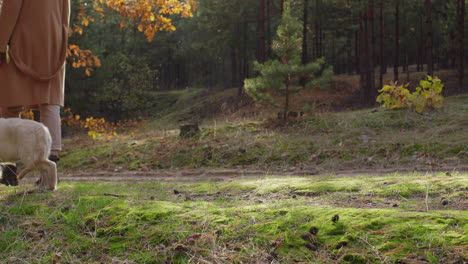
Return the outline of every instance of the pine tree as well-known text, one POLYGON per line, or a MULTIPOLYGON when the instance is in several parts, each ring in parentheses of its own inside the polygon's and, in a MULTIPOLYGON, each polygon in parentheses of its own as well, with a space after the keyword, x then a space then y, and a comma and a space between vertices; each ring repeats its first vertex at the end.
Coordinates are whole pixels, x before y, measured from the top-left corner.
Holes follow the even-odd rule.
POLYGON ((302 41, 302 27, 301 22, 291 16, 290 1, 284 1, 283 13, 280 24, 277 30, 277 35, 272 45, 273 52, 278 56, 279 60, 271 60, 267 61, 263 64, 256 62, 254 64, 255 70, 261 74, 258 77, 245 80, 245 90, 256 102, 270 104, 278 107, 282 107, 276 102, 275 98, 284 96, 283 115, 285 119, 290 109, 289 101, 292 94, 300 92, 303 88, 298 82, 302 77, 309 81, 303 86, 306 88, 326 88, 333 73, 332 67, 325 67, 325 60, 320 58, 313 62, 306 64, 301 64, 302 41))

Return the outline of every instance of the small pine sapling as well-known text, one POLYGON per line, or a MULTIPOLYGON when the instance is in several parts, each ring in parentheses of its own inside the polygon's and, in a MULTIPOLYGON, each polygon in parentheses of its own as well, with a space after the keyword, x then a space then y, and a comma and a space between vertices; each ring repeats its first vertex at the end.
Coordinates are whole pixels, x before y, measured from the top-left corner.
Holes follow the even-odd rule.
POLYGON ((302 49, 301 24, 298 20, 291 15, 290 1, 285 1, 282 19, 277 31, 277 36, 272 44, 272 48, 279 59, 266 61, 263 65, 254 61, 254 69, 260 73, 258 77, 245 80, 245 89, 248 95, 252 97, 257 103, 266 104, 270 104, 276 107, 282 107, 274 100, 278 97, 284 97, 284 102, 282 114, 283 118, 287 118, 290 107, 290 96, 301 91, 304 88, 317 88, 326 89, 330 82, 333 71, 332 67, 325 67, 325 61, 322 57, 313 62, 306 64, 301 64, 300 56, 302 49), (301 79, 308 80, 303 86, 298 83, 301 79))

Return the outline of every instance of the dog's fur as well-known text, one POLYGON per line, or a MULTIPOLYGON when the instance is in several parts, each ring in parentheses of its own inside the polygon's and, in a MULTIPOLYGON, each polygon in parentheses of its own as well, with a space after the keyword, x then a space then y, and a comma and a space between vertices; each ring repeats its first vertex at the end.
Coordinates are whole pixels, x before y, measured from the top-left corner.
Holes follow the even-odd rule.
POLYGON ((48 129, 42 124, 35 121, 16 118, 10 118, 8 119, 0 118, 0 162, 5 162, 20 163, 25 167, 19 173, 17 177, 19 181, 27 174, 34 170, 39 170, 41 174, 39 186, 42 189, 55 190, 57 185, 57 175, 56 164, 48 159, 50 153, 52 140, 48 129))

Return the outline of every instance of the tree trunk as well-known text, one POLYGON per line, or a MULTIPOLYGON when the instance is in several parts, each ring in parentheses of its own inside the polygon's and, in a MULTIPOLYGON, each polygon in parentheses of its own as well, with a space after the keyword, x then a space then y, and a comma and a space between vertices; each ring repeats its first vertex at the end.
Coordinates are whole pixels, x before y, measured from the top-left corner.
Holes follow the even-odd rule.
POLYGON ((237 23, 235 29, 235 34, 234 32, 235 40, 232 49, 232 83, 233 87, 239 87, 238 95, 239 93, 239 96, 242 92, 242 86, 241 65, 241 31, 240 27, 241 27, 240 23, 237 23))
POLYGON ((374 0, 369 0, 368 17, 368 31, 367 35, 368 49, 368 55, 367 59, 368 67, 367 73, 368 77, 367 76, 368 86, 368 104, 373 106, 377 93, 375 89, 375 80, 374 61, 375 47, 374 49, 375 44, 374 29, 374 0))
POLYGON ((380 90, 383 86, 383 81, 384 67, 386 67, 384 64, 384 40, 385 42, 384 27, 383 8, 383 4, 384 0, 381 0, 380 3, 380 18, 379 16, 380 22, 380 53, 379 60, 380 58, 379 66, 380 64, 379 83, 379 88, 380 90))
POLYGON ((317 59, 319 56, 319 51, 318 53, 319 47, 319 17, 318 19, 319 13, 319 0, 315 0, 315 10, 314 29, 314 44, 313 55, 314 59, 317 59))
POLYGON ((284 114, 283 112, 284 116, 284 119, 287 119, 289 110, 289 80, 286 80, 285 83, 285 88, 286 88, 285 93, 285 97, 284 114))
POLYGON ((280 0, 280 11, 281 17, 282 17, 284 9, 284 0, 280 0))
POLYGON ((267 58, 271 58, 272 54, 272 44, 271 25, 271 14, 272 0, 267 0, 266 5, 266 38, 267 52, 266 56, 267 58))
MULTIPOLYGON (((242 34, 242 46, 240 42, 239 43, 239 47, 242 52, 241 59, 239 64, 240 70, 239 69, 240 75, 240 79, 241 77, 242 82, 247 78, 249 77, 248 61, 247 54, 247 44, 248 40, 247 35, 247 30, 248 26, 247 21, 243 23, 242 31, 241 36, 242 34)), ((244 92, 243 85, 239 85, 238 96, 242 96, 244 92)))
POLYGON ((259 0, 259 5, 257 15, 257 60, 260 64, 265 62, 266 55, 265 44, 265 0, 259 0))
POLYGON ((356 69, 356 74, 357 74, 361 73, 360 66, 360 37, 362 24, 361 26, 361 21, 359 18, 360 28, 360 29, 355 32, 355 52, 354 61, 356 69))
POLYGON ((323 55, 323 42, 324 37, 322 25, 319 22, 319 35, 318 52, 319 52, 318 57, 322 57, 323 55))
POLYGON ((396 0, 395 19, 395 47, 394 66, 394 81, 398 81, 399 65, 399 48, 400 50, 399 43, 399 4, 400 0, 396 0))
POLYGON ((410 77, 409 62, 408 48, 408 44, 405 44, 405 65, 406 77, 406 81, 408 82, 410 81, 410 77))
POLYGON ((419 29, 420 34, 418 42, 418 53, 417 70, 418 72, 423 71, 423 64, 424 58, 423 60, 424 42, 424 30, 423 21, 423 17, 421 14, 420 18, 420 22, 419 29))
MULTIPOLYGON (((301 63, 304 65, 308 63, 308 40, 307 36, 308 14, 308 0, 304 0, 303 13, 303 20, 302 49, 302 54, 301 63)), ((306 82, 307 81, 305 77, 301 77, 300 82, 301 86, 305 86, 306 82)))
MULTIPOLYGON (((410 80, 409 63, 409 59, 408 48, 409 44, 406 36, 404 41, 403 40, 404 45, 403 52, 403 72, 406 73, 406 81, 409 82, 410 80)), ((403 11, 402 16, 404 18, 403 23, 404 27, 402 27, 402 35, 405 36, 409 35, 408 34, 408 20, 406 15, 403 11)))
POLYGON ((366 12, 362 10, 360 12, 360 19, 359 42, 359 57, 358 55, 359 62, 360 84, 361 95, 361 99, 363 104, 367 103, 367 83, 368 85, 366 72, 367 68, 367 57, 366 59, 367 51, 367 23, 366 12))
POLYGON ((425 0, 425 12, 426 20, 425 24, 426 40, 426 55, 427 73, 429 76, 433 76, 434 72, 433 57, 433 51, 432 53, 433 45, 433 39, 432 18, 432 1, 430 0, 425 0))
POLYGON ((238 65, 236 48, 234 45, 231 48, 231 87, 237 87, 238 81, 238 65))
POLYGON ((307 35, 308 15, 308 0, 304 0, 303 15, 303 22, 302 49, 302 64, 307 64, 308 60, 308 40, 307 35))
POLYGON ((458 86, 459 91, 463 91, 464 68, 464 48, 465 50, 464 41, 464 33, 465 11, 465 0, 457 0, 457 19, 458 43, 457 56, 458 62, 457 60, 458 80, 458 86))
POLYGON ((354 66, 352 53, 353 49, 353 44, 352 46, 353 38, 353 31, 349 30, 351 31, 348 31, 347 41, 346 46, 347 44, 347 55, 346 68, 346 72, 349 74, 353 74, 353 66, 354 66))

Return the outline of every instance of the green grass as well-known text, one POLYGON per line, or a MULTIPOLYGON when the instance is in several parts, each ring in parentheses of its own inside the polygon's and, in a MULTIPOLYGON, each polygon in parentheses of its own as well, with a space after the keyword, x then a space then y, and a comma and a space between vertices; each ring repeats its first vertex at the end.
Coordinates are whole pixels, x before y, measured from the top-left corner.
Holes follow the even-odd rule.
MULTIPOLYGON (((176 130, 154 130, 158 121, 152 121, 144 131, 135 136, 109 142, 94 141, 90 139, 74 138, 65 140, 65 148, 59 167, 69 171, 89 169, 112 169, 119 168, 131 170, 185 168, 267 168, 273 171, 291 167, 298 168, 323 170, 405 168, 411 170, 427 170, 440 167, 451 168, 468 163, 468 106, 466 102, 468 95, 445 98, 445 107, 441 110, 421 114, 406 110, 388 111, 381 109, 368 109, 350 112, 317 114, 283 125, 275 121, 249 122, 217 126, 205 126, 198 137, 187 139, 179 138, 176 130)), ((189 96, 180 102, 181 105, 190 104, 189 96)), ((216 98, 208 97, 205 103, 216 98)), ((175 116, 168 119, 176 120, 175 116)))
POLYGON ((327 175, 312 177, 282 177, 244 178, 228 181, 188 183, 76 183, 62 182, 56 192, 24 194, 30 186, 16 188, 0 186, 0 259, 5 263, 50 263, 60 255, 63 263, 107 263, 123 261, 130 263, 257 263, 262 262, 299 263, 387 263, 421 261, 429 263, 461 263, 466 260, 468 220, 467 203, 468 174, 434 174, 392 174, 383 176, 361 175, 342 177, 327 175), (320 230, 312 242, 305 241, 302 237, 313 226, 320 230), (450 200, 448 205, 440 204, 441 196, 450 200), (305 246, 309 243, 315 244, 317 249, 312 251, 305 246), (330 218, 339 214, 340 220, 334 224, 330 218), (337 250, 337 245, 345 242, 346 246, 337 250), (426 213, 426 203, 430 209, 426 213))
POLYGON ((248 169, 266 171, 263 178, 243 178, 221 182, 121 184, 99 183, 61 183, 57 192, 21 196, 21 189, 0 189, 1 204, 0 231, 0 259, 6 259, 6 263, 50 263, 56 253, 60 253, 64 262, 103 263, 126 261, 133 263, 395 263, 462 263, 467 260, 468 174, 454 172, 468 163, 468 95, 446 98, 444 109, 423 114, 407 111, 387 111, 380 109, 367 109, 350 112, 314 114, 284 125, 272 120, 221 125, 205 124, 200 135, 189 139, 178 138, 177 131, 159 130, 174 127, 173 121, 193 121, 195 110, 207 105, 218 104, 230 96, 228 91, 206 98, 195 90, 188 93, 170 93, 169 97, 178 99, 168 109, 168 115, 153 121, 138 135, 108 142, 94 141, 80 137, 68 139, 58 168, 66 173, 85 170, 113 171, 138 170, 217 168, 248 169), (386 169, 413 171, 446 171, 446 173, 423 173, 359 175, 348 176, 324 175, 313 177, 273 177, 275 172, 296 171, 336 171, 354 169, 382 171, 386 169), (318 236, 309 241, 302 239, 312 225, 319 229, 318 236), (336 224, 330 220, 336 213, 341 217, 336 224), (447 205, 441 204, 442 198, 449 201, 447 205))

